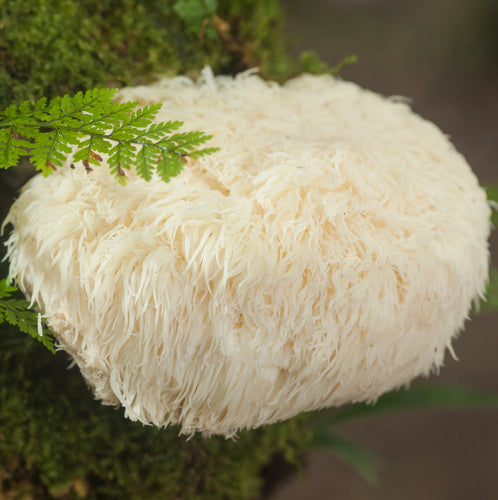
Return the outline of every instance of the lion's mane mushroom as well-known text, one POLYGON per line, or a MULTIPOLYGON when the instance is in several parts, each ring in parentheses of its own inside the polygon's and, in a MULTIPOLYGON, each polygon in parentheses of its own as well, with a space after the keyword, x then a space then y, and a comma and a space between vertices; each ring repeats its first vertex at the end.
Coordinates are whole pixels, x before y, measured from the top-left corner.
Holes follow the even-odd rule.
POLYGON ((167 184, 156 178, 148 183, 133 175, 123 188, 103 166, 88 175, 82 166, 61 169, 49 177, 36 176, 25 187, 6 220, 14 226, 8 244, 10 272, 27 296, 38 304, 62 347, 71 354, 97 397, 109 404, 122 404, 129 418, 156 425, 180 424, 183 434, 196 431, 226 435, 291 417, 302 411, 357 401, 370 400, 440 366, 455 334, 461 330, 473 300, 483 292, 488 270, 489 206, 468 164, 436 126, 413 113, 408 106, 328 76, 301 76, 280 87, 249 72, 232 77, 215 77, 206 69, 197 83, 183 77, 162 80, 153 86, 122 89, 120 98, 165 103, 158 120, 182 119, 188 129, 206 130, 220 151, 191 163, 167 184))

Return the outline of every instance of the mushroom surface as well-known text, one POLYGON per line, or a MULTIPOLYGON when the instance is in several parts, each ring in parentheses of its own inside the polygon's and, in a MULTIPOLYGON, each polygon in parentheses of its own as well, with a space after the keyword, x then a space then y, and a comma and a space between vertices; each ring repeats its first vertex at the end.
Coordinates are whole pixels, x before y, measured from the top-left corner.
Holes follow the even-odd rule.
POLYGON ((252 428, 292 417, 300 412, 357 401, 369 401, 441 366, 454 336, 462 329, 473 300, 483 294, 488 272, 489 205, 468 164, 438 127, 414 114, 406 103, 386 98, 330 76, 300 76, 282 85, 266 82, 250 71, 233 77, 215 76, 207 68, 197 82, 184 77, 165 79, 153 85, 120 90, 120 99, 164 104, 157 120, 182 120, 186 130, 203 130, 214 136, 210 143, 220 151, 188 163, 168 184, 155 177, 148 183, 131 172, 126 186, 119 185, 104 164, 88 175, 82 165, 63 168, 47 178, 38 175, 28 182, 5 220, 14 226, 7 244, 11 274, 25 294, 38 305, 62 348, 71 354, 97 398, 108 404, 122 405, 128 418, 160 426, 180 424, 182 433, 200 432, 230 436, 242 428, 252 428))

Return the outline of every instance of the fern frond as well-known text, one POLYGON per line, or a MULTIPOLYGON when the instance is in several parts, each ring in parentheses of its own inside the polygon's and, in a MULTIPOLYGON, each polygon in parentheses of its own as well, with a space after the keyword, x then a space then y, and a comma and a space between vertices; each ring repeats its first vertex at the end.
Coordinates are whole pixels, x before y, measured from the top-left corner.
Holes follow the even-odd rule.
POLYGON ((0 299, 2 299, 10 297, 13 293, 17 291, 17 287, 11 285, 8 279, 4 279, 0 280, 0 299))
POLYGON ((149 181, 152 177, 153 172, 158 162, 159 158, 159 151, 155 148, 148 147, 144 147, 138 152, 135 167, 137 172, 141 177, 147 181, 149 181))
POLYGON ((109 152, 108 163, 112 173, 119 178, 125 176, 123 169, 128 170, 132 168, 136 158, 136 151, 137 149, 135 145, 129 142, 118 141, 109 152))
POLYGON ((161 143, 163 145, 174 150, 176 152, 180 154, 187 154, 194 149, 213 137, 202 132, 183 132, 181 133, 174 134, 164 139, 161 143))
POLYGON ((194 159, 200 158, 200 157, 209 155, 218 151, 219 151, 219 148, 215 147, 210 147, 212 148, 207 148, 199 149, 189 152, 189 157, 193 158, 194 159))
POLYGON ((30 147, 31 143, 18 134, 14 133, 11 129, 7 128, 3 129, 0 129, 0 167, 8 168, 17 164, 22 156, 26 154, 27 147, 30 147))
POLYGON ((160 177, 164 182, 168 182, 170 178, 178 174, 182 169, 184 165, 185 161, 182 157, 168 152, 159 158, 157 165, 157 171, 160 177))
POLYGON ((28 301, 11 297, 12 293, 16 292, 17 288, 10 285, 6 278, 0 281, 0 324, 5 322, 18 327, 21 332, 28 334, 43 344, 49 350, 55 354, 54 342, 51 332, 46 328, 42 324, 40 315, 31 309, 28 301))
POLYGON ((137 174, 147 180, 151 179, 155 170, 163 180, 168 180, 181 171, 187 157, 197 158, 215 152, 217 148, 197 149, 212 137, 202 132, 187 132, 175 133, 184 123, 179 121, 155 123, 154 120, 162 104, 154 104, 139 108, 137 102, 116 103, 113 99, 116 93, 116 89, 94 89, 84 93, 80 92, 71 97, 67 95, 48 101, 43 98, 32 104, 26 101, 17 106, 10 106, 0 113, 0 167, 9 168, 17 164, 21 156, 29 155, 35 167, 45 175, 49 175, 55 169, 63 165, 68 155, 72 153, 74 161, 81 161, 90 172, 90 165, 97 165, 103 160, 99 153, 108 154, 109 169, 121 182, 125 182, 125 171, 135 166, 137 174))

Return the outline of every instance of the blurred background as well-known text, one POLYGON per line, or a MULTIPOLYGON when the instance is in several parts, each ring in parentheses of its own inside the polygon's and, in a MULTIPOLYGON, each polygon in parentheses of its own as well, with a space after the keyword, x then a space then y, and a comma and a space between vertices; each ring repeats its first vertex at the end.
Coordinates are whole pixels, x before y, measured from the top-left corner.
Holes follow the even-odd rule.
MULTIPOLYGON (((358 62, 341 72, 341 77, 384 95, 402 95, 410 98, 413 109, 422 116, 434 122, 449 136, 456 147, 465 156, 482 183, 498 180, 498 0, 283 0, 287 20, 286 31, 294 43, 293 51, 314 50, 327 64, 336 65, 345 55, 357 54, 358 62)), ((347 466, 326 453, 313 453, 308 457, 302 475, 281 486, 271 497, 275 500, 313 499, 318 500, 399 500, 493 500, 498 498, 498 411, 441 411, 431 410, 406 412, 342 425, 336 429, 342 436, 367 446, 384 458, 378 485, 368 485, 347 466)), ((498 393, 498 314, 488 314, 473 319, 454 345, 459 361, 448 358, 437 380, 465 385, 498 393)), ((492 262, 498 266, 498 230, 492 236, 492 262)))

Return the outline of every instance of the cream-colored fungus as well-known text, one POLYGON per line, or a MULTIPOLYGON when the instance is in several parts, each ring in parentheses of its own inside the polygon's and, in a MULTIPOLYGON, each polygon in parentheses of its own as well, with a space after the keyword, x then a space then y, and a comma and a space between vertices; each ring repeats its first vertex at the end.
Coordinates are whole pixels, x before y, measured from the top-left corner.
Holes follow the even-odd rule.
POLYGON ((221 151, 188 163, 181 174, 166 183, 157 178, 148 183, 131 173, 126 187, 118 184, 104 164, 89 175, 81 165, 63 168, 49 177, 36 176, 26 185, 7 218, 14 228, 8 243, 11 276, 40 309, 63 349, 72 355, 96 397, 109 404, 122 404, 129 418, 156 425, 181 424, 181 432, 232 435, 240 428, 253 428, 287 418, 307 410, 374 398, 440 366, 455 334, 461 330, 473 300, 483 293, 488 271, 489 208, 484 193, 467 163, 435 125, 420 118, 405 105, 328 76, 301 76, 282 86, 264 81, 251 72, 234 77, 214 77, 207 68, 197 83, 181 76, 152 85, 121 90, 120 100, 137 100, 142 104, 164 102, 157 120, 184 120, 186 130, 202 130, 214 136, 210 143, 221 151))

